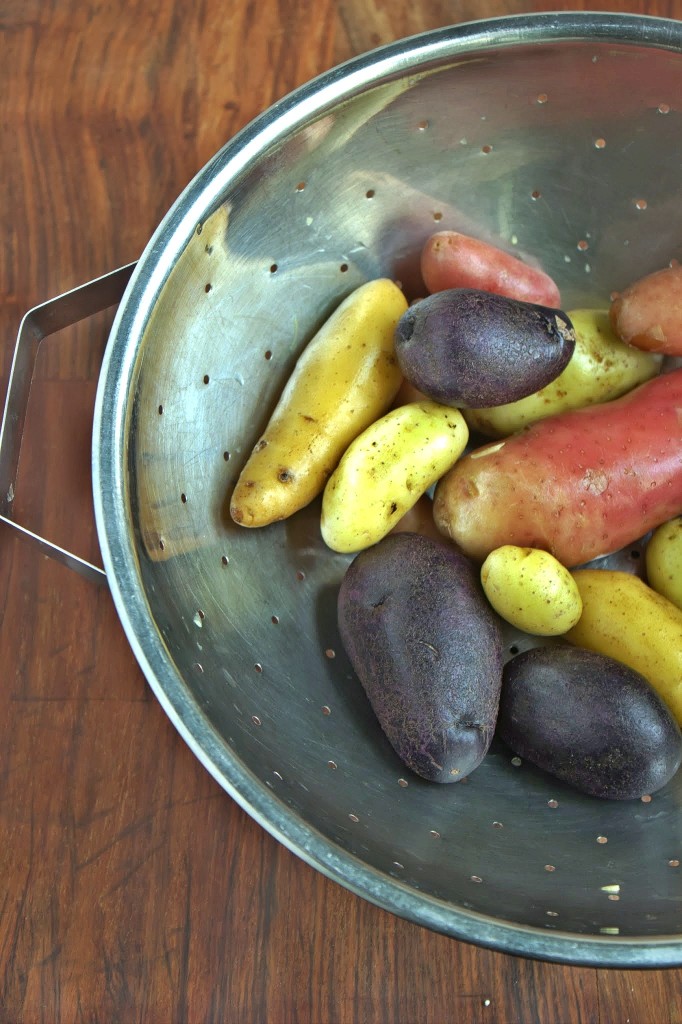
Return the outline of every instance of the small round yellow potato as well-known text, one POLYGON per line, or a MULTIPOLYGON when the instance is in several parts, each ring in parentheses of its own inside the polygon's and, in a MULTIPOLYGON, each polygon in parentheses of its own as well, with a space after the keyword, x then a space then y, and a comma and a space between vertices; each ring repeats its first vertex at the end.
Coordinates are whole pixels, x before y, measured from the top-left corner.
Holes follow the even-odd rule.
POLYGON ((578 587, 568 570, 546 550, 510 545, 495 548, 488 556, 481 567, 481 580, 485 594, 493 607, 505 620, 515 627, 532 634, 544 636, 557 636, 563 634, 576 624, 582 612, 582 603, 578 587))
POLYGON ((646 569, 649 585, 660 594, 682 609, 682 515, 663 524, 654 531, 647 546, 645 554, 646 569))

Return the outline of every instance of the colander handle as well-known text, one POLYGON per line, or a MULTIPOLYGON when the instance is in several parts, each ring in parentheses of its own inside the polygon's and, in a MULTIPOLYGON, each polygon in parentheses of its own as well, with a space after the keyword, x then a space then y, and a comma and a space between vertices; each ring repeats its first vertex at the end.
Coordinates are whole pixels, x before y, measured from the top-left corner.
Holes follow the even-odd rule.
POLYGON ((13 515, 15 488, 27 407, 38 348, 44 338, 110 307, 120 302, 135 265, 131 263, 54 298, 31 309, 23 316, 19 329, 10 374, 0 435, 0 521, 14 528, 37 544, 42 551, 94 582, 101 583, 107 579, 102 568, 87 561, 35 533, 16 521, 13 515))

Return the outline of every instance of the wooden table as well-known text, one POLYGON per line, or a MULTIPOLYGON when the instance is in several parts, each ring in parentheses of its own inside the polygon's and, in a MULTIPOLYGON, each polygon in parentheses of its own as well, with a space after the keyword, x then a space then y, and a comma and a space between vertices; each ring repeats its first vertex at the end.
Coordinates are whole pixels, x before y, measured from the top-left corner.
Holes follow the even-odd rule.
MULTIPOLYGON (((614 972, 530 962, 461 944, 392 917, 329 882, 275 842, 223 793, 182 742, 151 695, 120 627, 109 593, 53 562, 6 527, 0 533, 0 601, 4 666, 0 700, 3 739, 0 763, 0 1022, 215 1022, 264 1024, 440 1024, 463 1021, 490 1024, 663 1024, 682 1021, 682 971, 614 972)), ((38 302, 136 258, 171 202, 225 140, 279 96, 353 54, 405 35, 457 21, 544 8, 521 0, 420 0, 285 0, 255 3, 244 0, 5 0, 0 4, 2 163, 0 262, 3 382, 7 381, 14 338, 22 313, 38 302)), ((36 370, 15 507, 25 525, 90 558, 98 558, 90 492, 89 447, 95 384, 110 312, 63 333, 42 346, 36 370)), ((632 12, 682 17, 682 4, 672 0, 630 3, 632 12)), ((600 0, 597 8, 618 10, 621 5, 600 0)), ((583 6, 554 2, 545 9, 583 6)))

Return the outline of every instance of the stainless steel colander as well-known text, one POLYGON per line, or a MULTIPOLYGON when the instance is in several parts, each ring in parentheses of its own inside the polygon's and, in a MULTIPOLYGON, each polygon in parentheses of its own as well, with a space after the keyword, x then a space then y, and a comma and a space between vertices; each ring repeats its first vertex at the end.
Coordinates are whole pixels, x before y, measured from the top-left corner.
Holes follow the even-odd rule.
MULTIPOLYGON (((613 804, 583 797, 494 746, 482 766, 464 783, 437 787, 408 774, 384 738, 339 642, 335 607, 337 587, 349 559, 326 550, 319 533, 319 504, 262 531, 239 529, 226 514, 226 498, 302 347, 339 301, 363 280, 384 275, 401 280, 410 297, 420 294, 417 254, 425 238, 438 228, 459 228, 537 260, 561 284, 564 308, 607 305, 610 291, 682 254, 682 24, 626 15, 568 13, 505 18, 447 28, 385 47, 329 72, 275 105, 224 147, 180 196, 138 262, 113 327, 100 380, 94 431, 94 488, 99 535, 109 584, 128 638, 157 697, 189 745, 225 789, 274 836, 320 871, 383 908, 445 933, 510 952, 566 962, 641 967, 682 964, 682 776, 649 800, 613 804)), ((509 635, 510 648, 530 645, 529 637, 509 635)))

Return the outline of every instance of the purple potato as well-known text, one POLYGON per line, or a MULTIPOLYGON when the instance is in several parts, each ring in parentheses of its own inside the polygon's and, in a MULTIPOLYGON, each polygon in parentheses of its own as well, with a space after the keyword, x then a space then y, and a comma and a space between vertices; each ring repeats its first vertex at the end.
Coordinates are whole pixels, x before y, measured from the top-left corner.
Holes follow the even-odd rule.
POLYGON ((493 407, 518 400, 536 392, 556 379, 570 360, 575 346, 575 333, 569 317, 563 311, 479 290, 462 288, 436 292, 413 304, 401 317, 396 328, 395 345, 397 359, 404 376, 411 384, 433 400, 443 404, 465 408, 493 407))
POLYGON ((503 659, 500 621, 484 597, 477 568, 450 543, 408 532, 388 536, 356 557, 345 574, 338 597, 338 619, 342 642, 381 726, 399 757, 410 769, 427 780, 446 783, 460 781, 478 767, 488 749, 494 733, 502 675, 503 659))
POLYGON ((642 675, 608 656, 562 644, 526 650, 505 665, 496 734, 521 757, 586 794, 614 800, 636 799, 662 788, 677 771, 682 760, 682 733, 666 704, 642 675))

